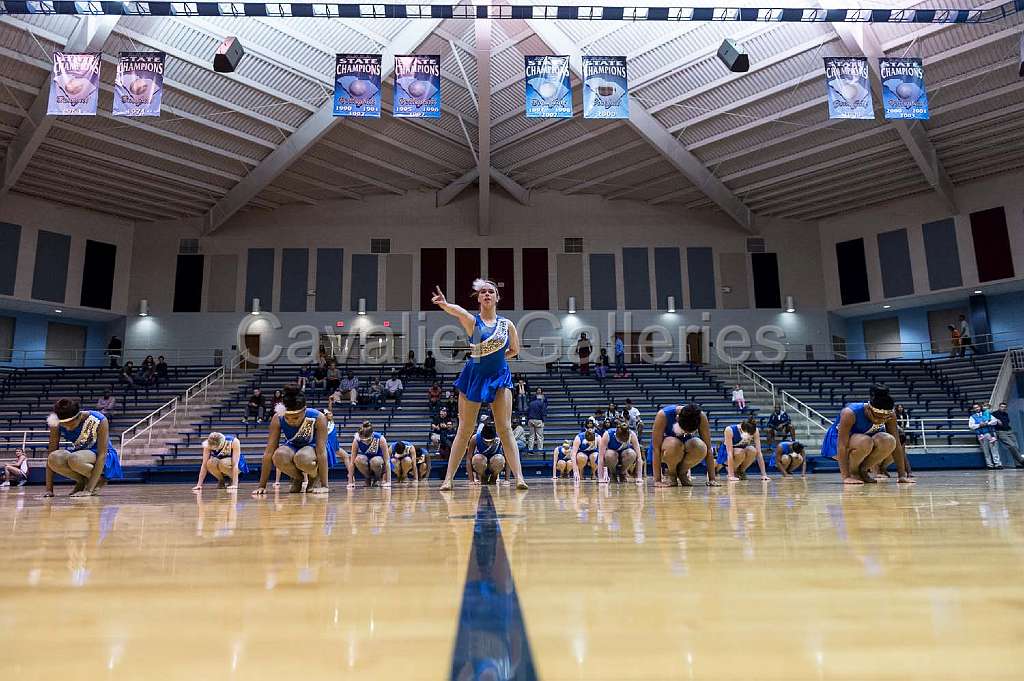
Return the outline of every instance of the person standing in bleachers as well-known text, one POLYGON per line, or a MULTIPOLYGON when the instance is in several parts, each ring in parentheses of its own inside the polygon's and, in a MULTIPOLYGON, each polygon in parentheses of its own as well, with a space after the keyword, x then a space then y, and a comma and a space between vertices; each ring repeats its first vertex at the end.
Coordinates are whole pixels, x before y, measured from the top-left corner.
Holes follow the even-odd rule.
POLYGON ((157 385, 168 380, 169 372, 169 368, 164 356, 158 356, 155 368, 157 379, 157 385))
POLYGON ((999 404, 998 410, 992 412, 992 416, 999 421, 999 425, 995 426, 995 434, 998 442, 1006 446, 1015 461, 1015 467, 1024 467, 1024 459, 1018 446, 1016 435, 1012 428, 1007 410, 1007 403, 1004 402, 999 404))
POLYGON ((109 362, 109 368, 119 368, 122 354, 123 343, 120 338, 115 335, 110 338, 106 351, 109 362))
POLYGON ((422 370, 423 375, 426 380, 435 381, 437 377, 436 363, 436 359, 434 356, 433 351, 427 350, 425 354, 422 370))
POLYGON ((759 430, 754 418, 749 418, 741 423, 726 427, 723 437, 723 442, 718 449, 716 463, 727 467, 728 481, 735 482, 747 479, 746 471, 756 460, 759 466, 762 481, 771 480, 767 474, 761 446, 759 430))
POLYGON ((49 454, 47 462, 44 497, 53 497, 53 475, 57 473, 76 482, 70 496, 94 496, 108 480, 124 478, 119 457, 110 438, 109 423, 106 417, 98 411, 82 411, 79 399, 61 398, 54 403, 54 411, 47 419, 49 430, 49 454), (59 448, 62 440, 69 443, 68 448, 59 448))
POLYGON ((711 452, 710 426, 706 415, 694 402, 684 406, 671 405, 658 411, 652 429, 652 473, 656 487, 679 486, 692 486, 691 470, 703 461, 707 469, 706 486, 718 486, 715 462, 711 452), (667 467, 668 481, 663 480, 662 463, 667 467))
POLYGON ((478 279, 473 282, 474 295, 479 303, 478 313, 472 314, 460 306, 449 303, 438 286, 431 301, 448 314, 457 318, 466 334, 473 340, 471 357, 467 360, 454 384, 459 392, 459 424, 441 491, 450 490, 459 463, 466 453, 476 418, 482 403, 489 403, 495 418, 494 426, 515 479, 517 489, 524 490, 529 487, 523 478, 518 448, 512 436, 512 377, 507 361, 519 353, 519 338, 514 323, 497 314, 498 286, 490 280, 478 279))
POLYGON ((820 451, 822 457, 837 458, 843 483, 853 485, 876 482, 869 471, 891 455, 898 469, 898 482, 908 484, 916 482, 910 474, 905 450, 899 439, 899 433, 894 410, 894 401, 888 388, 880 383, 871 388, 869 402, 848 403, 842 410, 826 433, 820 451))
POLYGON ((972 342, 970 328, 966 316, 961 314, 958 321, 960 356, 965 357, 967 349, 971 349, 972 355, 977 354, 972 342))
POLYGON ((593 348, 592 344, 585 332, 580 334, 575 351, 579 359, 579 375, 589 375, 589 363, 593 348))
POLYGON ((533 400, 531 400, 527 408, 526 413, 528 432, 526 450, 532 452, 543 452, 544 448, 544 436, 545 422, 547 419, 547 403, 542 394, 538 391, 533 400))
POLYGON ((203 444, 202 460, 197 484, 192 490, 201 492, 207 472, 218 481, 218 489, 236 490, 238 486, 238 480, 240 473, 248 473, 248 467, 240 446, 238 438, 232 435, 225 435, 219 432, 211 432, 203 444), (226 483, 225 478, 230 478, 230 484, 226 483))
POLYGON ((626 377, 625 358, 625 349, 622 337, 620 336, 616 336, 614 345, 615 367, 615 373, 618 378, 622 378, 626 377))
POLYGON ((291 493, 302 492, 303 473, 310 479, 305 491, 316 494, 322 494, 328 491, 327 418, 316 409, 307 408, 305 396, 296 384, 287 384, 283 390, 283 402, 277 409, 275 416, 270 419, 267 444, 263 455, 259 485, 253 492, 254 496, 265 495, 271 467, 277 467, 292 479, 291 493))
POLYGON ((993 416, 991 412, 983 407, 980 403, 974 403, 971 408, 972 412, 969 417, 968 426, 975 434, 984 457, 987 469, 994 470, 1003 468, 998 448, 998 442, 995 427, 999 424, 999 420, 993 416))

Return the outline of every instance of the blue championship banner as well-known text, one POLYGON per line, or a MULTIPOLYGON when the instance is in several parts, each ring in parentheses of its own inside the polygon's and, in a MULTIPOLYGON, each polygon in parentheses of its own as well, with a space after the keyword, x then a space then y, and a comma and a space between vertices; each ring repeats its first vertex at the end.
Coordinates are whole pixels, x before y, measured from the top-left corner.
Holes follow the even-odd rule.
POLYGON ((887 58, 879 58, 880 77, 883 88, 883 106, 885 119, 908 120, 929 120, 929 104, 924 82, 923 64, 920 58, 887 58))
POLYGON ((113 108, 112 112, 114 116, 140 117, 145 116, 160 116, 165 59, 164 52, 121 52, 119 56, 114 87, 113 108))
POLYGON ((379 118, 381 114, 381 73, 382 59, 380 55, 370 54, 336 54, 335 85, 333 103, 333 116, 341 116, 379 118))
POLYGON ((53 75, 49 94, 47 115, 96 115, 99 91, 100 61, 101 55, 97 53, 77 54, 53 52, 53 75))
POLYGON ((829 113, 829 119, 875 119, 868 70, 868 58, 860 57, 824 57, 829 113))
POLYGON ((412 55, 410 56, 395 56, 395 79, 393 117, 434 118, 441 118, 440 55, 412 55))
POLYGON ((569 56, 525 56, 525 114, 527 118, 571 118, 573 114, 571 87, 569 73, 569 56))
POLYGON ((629 119, 629 111, 626 56, 582 56, 583 96, 583 117, 589 119, 629 119))

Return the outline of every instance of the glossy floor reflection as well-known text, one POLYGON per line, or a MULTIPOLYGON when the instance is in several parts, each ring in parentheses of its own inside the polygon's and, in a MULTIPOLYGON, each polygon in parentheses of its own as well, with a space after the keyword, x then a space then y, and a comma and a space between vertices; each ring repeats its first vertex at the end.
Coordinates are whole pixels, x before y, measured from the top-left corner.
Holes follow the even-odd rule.
POLYGON ((327 498, 285 495, 258 500, 209 489, 197 500, 185 486, 114 486, 97 498, 40 500, 38 487, 0 491, 0 574, 6 586, 0 612, 5 646, 4 679, 204 679, 208 678, 405 679, 493 678, 605 679, 1020 679, 1019 641, 1024 640, 1023 532, 1024 474, 1008 472, 921 474, 915 488, 886 484, 843 489, 834 476, 742 483, 720 488, 661 489, 537 483, 524 496, 501 487, 487 495, 464 485, 444 496, 431 484, 349 492, 338 486, 327 498))

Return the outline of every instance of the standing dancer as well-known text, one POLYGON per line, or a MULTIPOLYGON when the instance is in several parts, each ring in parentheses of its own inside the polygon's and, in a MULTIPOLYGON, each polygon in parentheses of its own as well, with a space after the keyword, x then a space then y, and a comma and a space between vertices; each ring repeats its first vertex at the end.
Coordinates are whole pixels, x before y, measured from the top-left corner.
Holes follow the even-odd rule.
POLYGON ((248 472, 248 467, 240 446, 240 442, 235 436, 223 434, 219 432, 212 432, 203 443, 203 457, 200 469, 198 482, 192 491, 201 491, 208 472, 218 480, 218 489, 237 490, 239 474, 248 472), (225 481, 226 477, 230 479, 230 486, 225 481))
POLYGON ((49 451, 45 479, 45 497, 53 497, 53 474, 58 473, 76 482, 70 496, 88 496, 97 494, 99 489, 109 480, 123 478, 119 457, 110 439, 108 419, 99 411, 81 411, 79 399, 61 398, 54 403, 54 411, 47 419, 49 430, 49 451), (62 438, 71 444, 68 448, 58 449, 62 438))
POLYGON ((302 492, 303 472, 310 477, 306 492, 321 494, 328 492, 327 418, 316 409, 306 407, 305 396, 295 384, 287 384, 283 390, 283 402, 276 408, 277 414, 270 421, 267 444, 263 455, 259 485, 253 492, 254 496, 266 494, 266 488, 272 465, 284 471, 292 480, 291 493, 302 492))
POLYGON ((680 484, 687 486, 692 485, 691 469, 704 460, 707 468, 707 486, 718 486, 715 462, 711 453, 710 428, 706 414, 693 402, 684 406, 672 405, 661 409, 656 415, 652 431, 652 472, 656 487, 674 486, 680 484), (662 462, 667 466, 669 481, 662 481, 662 462))
POLYGON ((838 461, 843 483, 853 485, 877 482, 868 472, 891 455, 894 460, 898 471, 898 482, 908 484, 917 482, 910 476, 905 450, 899 439, 899 433, 894 410, 894 401, 887 387, 877 383, 871 388, 869 402, 851 403, 845 406, 824 437, 820 452, 823 457, 835 457, 838 461))
POLYGON ((454 385, 459 392, 459 418, 458 429, 452 446, 442 491, 451 489, 458 464, 464 456, 476 422, 481 403, 490 403, 497 433, 516 479, 517 490, 529 489, 523 478, 518 448, 512 434, 511 424, 512 402, 511 390, 513 383, 507 360, 519 353, 518 333, 511 321, 497 314, 498 291, 496 283, 478 278, 473 284, 474 294, 479 304, 479 313, 472 314, 460 306, 449 303, 438 286, 431 301, 449 314, 457 318, 465 331, 472 338, 471 353, 454 385))

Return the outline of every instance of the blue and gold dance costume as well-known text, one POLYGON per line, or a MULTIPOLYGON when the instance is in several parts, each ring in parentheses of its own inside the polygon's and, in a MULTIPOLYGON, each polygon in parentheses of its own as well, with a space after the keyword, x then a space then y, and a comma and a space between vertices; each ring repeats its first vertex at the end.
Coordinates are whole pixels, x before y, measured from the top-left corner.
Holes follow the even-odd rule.
POLYGON ((369 439, 364 441, 363 439, 357 437, 356 440, 357 449, 356 456, 362 455, 366 457, 368 461, 377 456, 384 456, 380 449, 380 442, 382 435, 380 432, 374 431, 369 439))
MULTIPOLYGON (((406 440, 398 441, 404 444, 406 448, 405 451, 400 458, 407 456, 411 457, 411 453, 414 446, 412 442, 406 440)), ((398 444, 393 442, 391 452, 392 453, 390 466, 393 473, 397 474, 397 468, 395 462, 395 457, 394 446, 398 444)), ((418 463, 414 461, 414 466, 418 463)))
POLYGON ((332 419, 328 419, 327 426, 327 430, 326 451, 329 469, 337 466, 337 453, 340 447, 336 424, 332 419))
POLYGON ((498 316, 493 327, 488 327, 478 314, 474 316, 475 322, 474 337, 481 339, 472 345, 471 357, 467 360, 454 384, 455 388, 465 395, 468 400, 478 403, 492 403, 499 389, 506 388, 511 389, 513 385, 512 377, 505 354, 509 346, 510 332, 510 323, 508 319, 498 316))
MULTIPOLYGON (((734 448, 738 446, 746 447, 753 444, 754 439, 754 435, 743 432, 742 428, 737 424, 729 427, 732 445, 734 448)), ((722 465, 727 464, 728 458, 728 451, 724 441, 719 447, 717 451, 716 463, 722 465)))
MULTIPOLYGON (((98 444, 98 432, 101 423, 107 420, 106 416, 97 411, 87 411, 74 430, 69 430, 62 425, 59 426, 59 435, 70 443, 69 452, 85 450, 92 451, 99 459, 98 444)), ((108 479, 120 479, 124 477, 118 454, 112 443, 108 429, 108 441, 104 461, 103 476, 108 479)))
MULTIPOLYGON (((225 435, 225 443, 219 450, 215 451, 211 450, 211 454, 218 459, 226 458, 230 460, 232 456, 231 447, 231 443, 237 438, 232 435, 225 435)), ((239 461, 238 465, 240 473, 248 473, 249 471, 243 452, 240 451, 239 461)))
POLYGON ((578 442, 577 453, 583 453, 588 455, 592 453, 596 453, 599 449, 598 440, 599 435, 595 432, 595 438, 592 445, 585 438, 585 431, 581 431, 574 439, 578 442))
MULTIPOLYGON (((851 409, 855 416, 855 421, 850 430, 850 434, 863 434, 871 436, 885 430, 885 424, 876 424, 871 421, 866 412, 867 402, 847 404, 845 408, 851 409)), ((842 416, 842 409, 824 436, 820 451, 822 457, 835 458, 838 454, 838 429, 842 416)))
MULTIPOLYGON (((781 455, 793 455, 793 442, 789 441, 784 441, 779 444, 781 451, 781 455)), ((777 450, 773 449, 771 456, 767 464, 772 467, 778 468, 776 461, 777 450)))
POLYGON ((665 437, 674 437, 681 440, 684 444, 692 438, 699 437, 699 433, 695 432, 683 432, 681 435, 676 433, 674 428, 677 424, 679 408, 678 405, 671 405, 660 410, 664 414, 666 423, 663 435, 665 437))
POLYGON ((499 454, 503 454, 502 444, 497 437, 488 445, 483 437, 482 433, 475 434, 475 443, 474 454, 481 454, 489 460, 494 456, 499 454))
POLYGON ((283 446, 287 446, 296 452, 307 446, 315 448, 318 443, 317 439, 316 422, 321 413, 317 410, 312 408, 306 408, 302 421, 296 426, 292 426, 287 422, 284 413, 278 416, 281 433, 284 439, 283 446))

